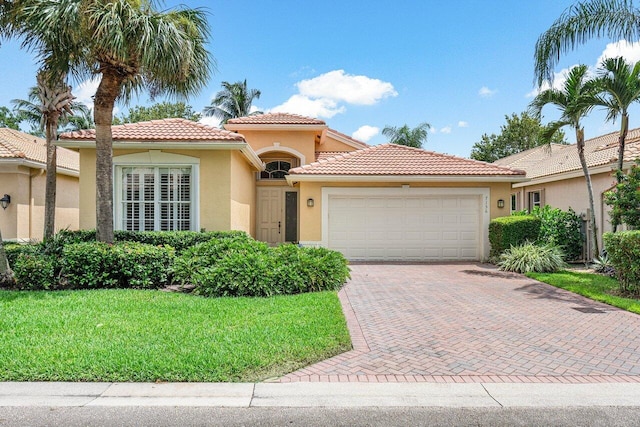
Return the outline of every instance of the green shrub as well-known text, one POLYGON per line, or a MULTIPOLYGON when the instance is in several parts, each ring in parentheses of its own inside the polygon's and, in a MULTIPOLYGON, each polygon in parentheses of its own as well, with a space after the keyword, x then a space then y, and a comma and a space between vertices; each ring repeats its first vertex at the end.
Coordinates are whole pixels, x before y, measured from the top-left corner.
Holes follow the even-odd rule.
POLYGON ((610 215, 612 224, 615 230, 618 225, 625 223, 634 228, 640 228, 640 159, 636 159, 634 165, 632 165, 628 173, 626 174, 619 170, 616 171, 616 176, 618 183, 612 191, 605 193, 605 203, 611 207, 610 215))
POLYGON ((499 217, 492 220, 489 225, 489 238, 491 246, 490 257, 497 257, 512 246, 518 246, 527 241, 536 241, 538 237, 541 223, 540 219, 530 215, 520 215, 516 216, 499 217))
POLYGON ((36 244, 7 243, 4 243, 5 253, 6 251, 7 258, 12 269, 15 269, 15 265, 17 260, 20 254, 38 254, 42 253, 42 249, 40 245, 36 244))
POLYGON ((261 297, 270 296, 281 293, 273 284, 276 271, 273 257, 267 252, 230 252, 219 260, 212 266, 196 272, 193 277, 196 286, 196 293, 211 297, 234 296, 256 296, 261 297))
POLYGON ((547 205, 542 208, 537 207, 532 210, 532 215, 540 219, 541 221, 540 229, 537 241, 544 244, 551 244, 561 247, 566 260, 576 260, 582 257, 583 246, 584 238, 581 232, 582 220, 570 207, 567 212, 547 205))
POLYGON ((164 286, 169 282, 174 255, 174 251, 172 247, 155 246, 134 242, 121 242, 111 245, 100 242, 83 242, 68 245, 64 247, 62 261, 62 274, 64 278, 72 287, 85 288, 139 287, 147 288, 164 286))
POLYGON ((536 272, 555 272, 565 267, 562 250, 557 246, 549 244, 545 245, 537 245, 531 242, 527 242, 519 246, 514 246, 504 252, 500 257, 499 267, 501 270, 521 273, 536 272))
POLYGON ((640 295, 640 230, 639 230, 612 233, 605 233, 603 237, 605 247, 611 264, 615 269, 620 286, 621 292, 637 295, 640 295))
MULTIPOLYGON (((348 262, 340 252, 320 247, 316 248, 312 247, 294 247, 298 253, 298 263, 295 267, 303 278, 305 284, 303 292, 309 292, 327 290, 338 290, 350 277, 350 272, 348 266, 348 262)), ((274 249, 277 260, 280 254, 290 245, 284 245, 274 249)))
POLYGON ((44 290, 56 288, 56 261, 55 257, 37 253, 26 253, 24 252, 19 254, 13 266, 16 284, 19 289, 28 290, 44 290))

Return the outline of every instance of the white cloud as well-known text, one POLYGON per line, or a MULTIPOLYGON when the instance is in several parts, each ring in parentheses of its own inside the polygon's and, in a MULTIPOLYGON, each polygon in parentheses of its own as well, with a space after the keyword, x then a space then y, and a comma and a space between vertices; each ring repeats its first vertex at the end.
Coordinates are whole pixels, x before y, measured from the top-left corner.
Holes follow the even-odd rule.
POLYGON ((301 95, 311 98, 325 98, 357 105, 372 105, 387 97, 394 96, 398 94, 391 83, 385 82, 378 79, 373 79, 363 75, 353 75, 347 74, 342 70, 334 70, 311 79, 301 81, 296 84, 301 95))
POLYGON ((488 88, 487 86, 482 86, 478 92, 478 95, 482 97, 487 98, 492 97, 496 92, 497 94, 497 90, 493 90, 488 88))
POLYGON ((451 126, 447 126, 440 129, 440 133, 446 134, 450 134, 452 131, 452 130, 451 126))
POLYGON ((463 128, 467 128, 469 126, 468 122, 464 121, 459 121, 458 123, 458 127, 463 128))
POLYGON ((287 112, 316 117, 330 118, 347 110, 344 104, 359 105, 373 105, 388 97, 394 97, 398 95, 391 83, 361 75, 353 75, 345 73, 344 70, 334 70, 310 79, 301 80, 296 85, 298 92, 282 104, 269 110, 275 112, 287 112))
POLYGON ((366 125, 363 125, 355 131, 352 135, 352 137, 358 140, 365 142, 369 141, 373 137, 379 134, 380 130, 378 127, 366 125))
POLYGON ((219 128, 221 123, 220 119, 213 116, 210 116, 206 117, 204 116, 200 118, 199 122, 212 127, 219 128))
POLYGON ((91 79, 88 79, 82 82, 76 87, 72 89, 72 94, 76 97, 75 101, 85 104, 85 105, 93 110, 94 102, 93 98, 96 92, 100 82, 101 78, 97 76, 91 79))
POLYGON ((600 64, 604 58, 613 58, 621 56, 625 58, 627 62, 634 63, 640 60, 640 43, 630 43, 625 40, 621 40, 615 43, 609 43, 606 47, 597 61, 596 65, 600 64))
POLYGON ((343 106, 338 106, 337 102, 334 100, 326 98, 312 99, 303 95, 298 94, 294 95, 282 104, 271 109, 272 112, 282 112, 299 114, 305 116, 330 118, 340 113, 344 113, 347 109, 343 106))

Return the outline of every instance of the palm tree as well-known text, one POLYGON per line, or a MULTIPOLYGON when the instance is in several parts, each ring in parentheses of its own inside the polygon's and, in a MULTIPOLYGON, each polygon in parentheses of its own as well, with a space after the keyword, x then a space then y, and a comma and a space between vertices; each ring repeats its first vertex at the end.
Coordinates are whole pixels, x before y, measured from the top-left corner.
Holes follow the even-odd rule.
POLYGON ((423 144, 427 142, 428 131, 431 127, 429 123, 424 122, 412 129, 406 124, 400 127, 385 126, 381 134, 389 138, 389 142, 395 144, 403 145, 416 148, 422 148, 423 144))
POLYGON ((94 115, 96 134, 96 224, 98 241, 113 242, 113 213, 112 140, 111 127, 115 102, 119 99, 128 101, 133 93, 148 89, 152 97, 163 94, 170 96, 187 96, 195 93, 207 82, 211 69, 211 58, 205 47, 209 33, 205 12, 197 9, 179 8, 162 12, 155 10, 152 0, 25 0, 15 3, 10 17, 17 33, 25 38, 23 44, 36 50, 44 64, 52 70, 70 69, 80 76, 100 74, 100 82, 94 97, 94 115))
POLYGON ((259 111, 250 112, 254 98, 258 100, 261 94, 260 90, 247 88, 246 78, 243 82, 239 81, 234 83, 230 83, 225 81, 221 83, 223 90, 217 92, 210 105, 203 109, 203 116, 213 116, 221 120, 221 125, 226 124, 229 119, 248 116, 263 113, 259 111))
POLYGON ((599 255, 598 248, 594 200, 591 180, 584 152, 585 145, 584 140, 584 130, 581 121, 592 109, 597 104, 599 89, 596 80, 588 80, 588 69, 587 65, 580 65, 571 69, 561 91, 553 88, 540 92, 530 104, 531 112, 539 117, 544 106, 551 104, 557 107, 561 114, 559 120, 550 123, 542 136, 545 140, 549 141, 555 132, 566 125, 574 128, 576 135, 576 144, 580 161, 586 182, 591 213, 591 236, 593 256, 599 255))
POLYGON ((538 38, 535 48, 535 78, 539 86, 545 81, 552 81, 554 69, 559 60, 561 54, 572 50, 594 38, 606 37, 616 41, 623 39, 632 42, 640 40, 640 10, 634 6, 632 0, 589 0, 579 2, 566 9, 560 17, 538 38))
POLYGON ((632 103, 640 101, 640 61, 634 64, 633 67, 621 57, 604 59, 598 72, 599 76, 598 80, 604 95, 599 104, 607 108, 607 121, 614 121, 619 115, 621 118, 621 122, 619 134, 619 140, 618 169, 622 170, 624 158, 625 143, 629 125, 628 109, 632 103))

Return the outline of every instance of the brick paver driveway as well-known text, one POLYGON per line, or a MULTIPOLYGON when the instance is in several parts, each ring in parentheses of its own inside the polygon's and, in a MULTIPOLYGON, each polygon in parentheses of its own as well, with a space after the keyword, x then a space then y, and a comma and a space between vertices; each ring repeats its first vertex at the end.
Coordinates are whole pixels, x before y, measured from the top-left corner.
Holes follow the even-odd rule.
POLYGON ((367 381, 488 382, 640 382, 640 316, 602 304, 518 275, 498 271, 488 264, 450 264, 392 265, 352 265, 352 278, 340 294, 354 346, 353 350, 287 375, 278 381, 367 381))

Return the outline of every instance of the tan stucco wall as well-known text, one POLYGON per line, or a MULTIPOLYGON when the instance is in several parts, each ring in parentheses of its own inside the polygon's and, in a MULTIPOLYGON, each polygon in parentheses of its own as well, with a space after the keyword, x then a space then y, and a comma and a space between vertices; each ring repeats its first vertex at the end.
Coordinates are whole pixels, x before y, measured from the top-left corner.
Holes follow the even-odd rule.
MULTIPOLYGON (((302 182, 298 184, 300 188, 300 241, 322 241, 322 187, 401 187, 402 183, 334 183, 302 182), (314 198, 314 207, 308 207, 306 201, 310 198, 314 198)), ((445 188, 449 188, 453 187, 458 188, 474 188, 481 187, 490 189, 490 218, 492 219, 497 217, 509 215, 508 203, 511 190, 511 183, 487 183, 479 182, 475 183, 435 182, 433 183, 410 183, 410 187, 415 188, 432 188, 436 187, 445 188), (496 202, 500 199, 505 200, 505 208, 499 209, 496 202)))
MULTIPOLYGON (((249 165, 243 155, 236 151, 216 150, 173 150, 167 149, 162 152, 199 158, 199 227, 208 231, 238 229, 253 233, 254 229, 255 201, 255 190, 253 186, 254 176, 249 165)), ((95 228, 95 149, 81 149, 80 158, 82 174, 80 182, 80 227, 84 229, 95 228)), ((114 151, 114 157, 128 154, 143 153, 149 150, 125 150, 119 149, 114 151)))
POLYGON ((316 145, 316 151, 320 152, 331 151, 353 151, 358 149, 352 146, 351 146, 331 137, 331 136, 326 134, 321 144, 316 145))
POLYGON ((255 237, 255 215, 256 201, 255 178, 255 172, 246 161, 239 152, 233 152, 231 156, 231 169, 230 174, 233 178, 230 183, 230 222, 230 228, 234 230, 240 230, 245 231, 255 237))
MULTIPOLYGON (((2 230, 2 236, 4 240, 41 240, 43 236, 45 188, 46 178, 44 170, 19 166, 21 167, 13 167, 11 172, 0 171, 0 197, 8 193, 11 197, 11 202, 5 211, 0 208, 0 226, 2 230)), ((79 203, 79 193, 78 178, 65 175, 58 174, 57 178, 56 213, 56 231, 65 228, 78 229, 79 203)))
POLYGON ((264 149, 271 151, 281 151, 282 147, 288 147, 302 154, 305 158, 304 160, 307 164, 315 161, 315 137, 321 132, 317 131, 289 131, 285 130, 279 131, 264 131, 266 130, 247 131, 243 130, 242 133, 247 141, 254 151, 259 152, 264 149), (273 144, 279 144, 278 146, 273 144))

